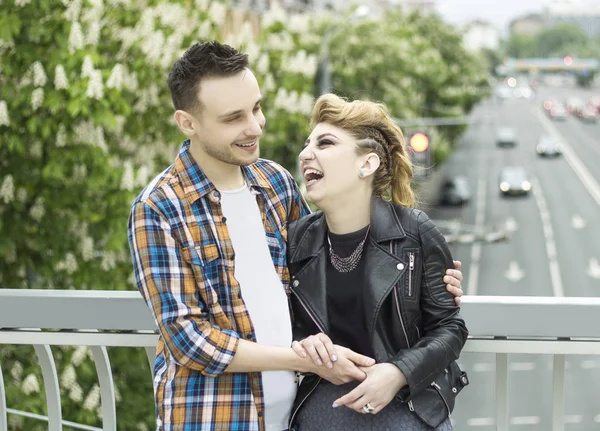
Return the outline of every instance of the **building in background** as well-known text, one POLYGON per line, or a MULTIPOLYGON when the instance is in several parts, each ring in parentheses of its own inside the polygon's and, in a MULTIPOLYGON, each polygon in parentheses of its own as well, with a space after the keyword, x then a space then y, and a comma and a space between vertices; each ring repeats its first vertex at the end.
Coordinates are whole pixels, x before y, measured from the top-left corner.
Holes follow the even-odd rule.
POLYGON ((495 26, 488 22, 480 20, 475 20, 466 26, 463 38, 463 42, 466 49, 470 51, 478 51, 482 49, 486 49, 495 50, 499 48, 500 42, 500 34, 498 30, 495 26))
POLYGON ((511 34, 525 36, 533 36, 539 33, 544 29, 545 25, 545 17, 541 14, 529 14, 524 16, 516 18, 509 24, 509 33, 511 34))
POLYGON ((547 26, 553 26, 559 24, 573 24, 578 25, 588 36, 593 37, 600 34, 600 5, 596 4, 592 4, 579 0, 551 0, 546 3, 544 10, 545 21, 547 26))

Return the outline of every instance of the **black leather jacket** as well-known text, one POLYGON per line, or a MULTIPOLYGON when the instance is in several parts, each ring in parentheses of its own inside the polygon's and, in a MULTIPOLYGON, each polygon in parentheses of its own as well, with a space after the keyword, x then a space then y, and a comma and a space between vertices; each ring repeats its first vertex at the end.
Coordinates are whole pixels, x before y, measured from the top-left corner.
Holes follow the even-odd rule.
MULTIPOLYGON (((467 338, 468 332, 451 294, 447 292, 443 278, 446 270, 453 267, 453 261, 445 239, 424 212, 392 204, 379 199, 373 199, 369 240, 365 245, 363 256, 365 260, 364 305, 368 332, 377 363, 392 362, 405 374, 408 384, 396 396, 432 428, 443 422, 453 409, 456 395, 468 382, 467 375, 460 370, 455 362, 467 338)), ((290 224, 288 231, 288 264, 291 274, 290 305, 293 321, 294 339, 299 340, 320 332, 329 333, 325 279, 327 264, 326 238, 327 226, 323 212, 317 212, 290 224)), ((298 409, 321 379, 317 376, 307 375, 302 381, 290 419, 291 428, 298 409)))

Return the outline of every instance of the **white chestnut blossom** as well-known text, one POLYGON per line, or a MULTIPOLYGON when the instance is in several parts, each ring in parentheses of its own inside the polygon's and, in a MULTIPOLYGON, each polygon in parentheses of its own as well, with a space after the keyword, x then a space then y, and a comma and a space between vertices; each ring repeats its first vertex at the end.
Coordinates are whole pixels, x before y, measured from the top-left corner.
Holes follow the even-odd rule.
POLYGON ((109 77, 106 83, 107 88, 113 88, 118 90, 122 90, 124 79, 124 68, 122 64, 117 63, 113 68, 109 77))
POLYGON ((33 143, 32 143, 29 148, 29 153, 32 157, 33 158, 40 158, 42 155, 42 146, 41 142, 37 141, 33 143))
POLYGON ((78 346, 71 358, 71 360, 72 364, 76 366, 80 366, 83 361, 86 357, 90 357, 92 356, 91 349, 88 348, 90 347, 84 346, 78 346))
POLYGON ((67 140, 65 125, 61 124, 57 133, 56 140, 56 146, 59 147, 64 147, 66 144, 66 138, 67 140))
POLYGON ((217 1, 213 1, 210 6, 208 13, 212 20, 219 26, 223 25, 226 14, 226 6, 217 1))
POLYGON ((7 105, 6 101, 2 100, 0 100, 0 126, 6 126, 10 125, 10 119, 7 107, 7 105))
POLYGON ((74 273, 78 268, 78 266, 76 258, 72 253, 68 253, 65 255, 65 259, 57 263, 56 268, 56 270, 60 271, 64 271, 70 274, 74 273))
POLYGON ((30 217, 34 220, 38 222, 40 222, 44 216, 45 214, 44 202, 44 198, 42 197, 38 197, 29 212, 30 217))
POLYGON ((135 185, 134 179, 133 164, 129 161, 124 161, 124 169, 121 184, 121 190, 125 190, 132 191, 135 185))
POLYGON ((147 165, 142 165, 138 170, 136 181, 136 185, 142 187, 146 185, 148 181, 149 177, 149 170, 147 165))
POLYGON ((88 45, 97 45, 99 41, 100 37, 101 28, 102 28, 100 20, 91 20, 88 25, 88 32, 85 41, 88 45))
POLYGON ((65 70, 63 66, 59 64, 59 65, 56 66, 55 71, 55 75, 54 82, 55 88, 59 90, 62 89, 66 89, 69 87, 69 83, 66 74, 65 70))
POLYGON ((87 168, 85 164, 78 164, 74 167, 73 176, 73 180, 77 182, 81 182, 84 181, 87 176, 87 168))
POLYGON ((12 377, 15 384, 20 385, 22 380, 23 368, 22 364, 19 361, 15 361, 12 368, 11 369, 10 373, 12 377))
POLYGON ((66 11, 65 12, 65 19, 68 21, 78 21, 81 10, 82 4, 82 0, 72 0, 69 4, 66 11))
POLYGON ((86 94, 87 97, 92 98, 99 100, 103 98, 103 84, 101 72, 98 70, 93 70, 90 77, 86 94))
POLYGON ((209 39, 212 34, 212 21, 210 20, 204 20, 198 27, 197 35, 198 39, 203 40, 209 39))
POLYGON ((32 100, 31 98, 32 107, 34 111, 38 109, 42 106, 44 99, 44 90, 41 88, 36 88, 32 93, 32 100))
POLYGON ((69 36, 69 52, 72 54, 84 47, 84 38, 81 26, 78 21, 73 21, 71 29, 69 36))
POLYGON ((93 61, 91 55, 86 55, 83 62, 82 66, 81 77, 84 78, 89 78, 92 76, 92 72, 95 70, 94 67, 93 61))
POLYGON ((267 53, 263 53, 259 58, 256 64, 256 71, 262 75, 265 75, 269 70, 269 57, 267 53))
POLYGON ((47 81, 47 77, 43 66, 39 61, 35 61, 33 65, 33 84, 36 86, 40 87, 46 85, 47 81))
POLYGON ((0 200, 2 200, 6 203, 10 203, 14 198, 15 189, 13 177, 9 174, 4 178, 0 187, 0 200))
POLYGON ((95 410, 98 406, 100 402, 100 389, 98 385, 94 384, 92 388, 88 394, 82 406, 87 410, 91 411, 95 410))
POLYGON ((208 7, 208 0, 195 0, 195 3, 196 9, 203 11, 206 11, 208 7))
POLYGON ((24 380, 22 385, 22 389, 25 394, 29 395, 33 393, 38 393, 40 390, 40 388, 38 380, 36 376, 32 374, 29 374, 24 380))
POLYGON ((83 391, 81 387, 78 383, 75 382, 71 387, 69 391, 69 398, 73 401, 79 403, 83 400, 83 391))
POLYGON ((61 376, 61 386, 68 390, 70 390, 75 383, 76 385, 76 372, 73 366, 72 365, 68 365, 65 369, 61 376))
POLYGON ((95 145, 100 148, 105 152, 108 152, 108 148, 105 139, 104 134, 104 130, 102 126, 98 126, 95 130, 96 139, 95 140, 95 145))
POLYGON ((15 0, 15 5, 21 7, 25 6, 31 2, 31 0, 15 0))
POLYGON ((27 190, 23 188, 19 188, 17 191, 16 198, 18 202, 23 203, 27 200, 28 196, 27 190))
POLYGON ((85 237, 81 242, 81 251, 82 257, 84 261, 90 261, 94 256, 94 243, 93 238, 89 237, 85 237))

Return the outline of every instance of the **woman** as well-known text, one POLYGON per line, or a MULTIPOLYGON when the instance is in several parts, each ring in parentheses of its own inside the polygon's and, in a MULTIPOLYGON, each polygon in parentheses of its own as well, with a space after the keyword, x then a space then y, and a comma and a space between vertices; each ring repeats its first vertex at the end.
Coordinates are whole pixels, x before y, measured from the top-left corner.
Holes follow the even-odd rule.
POLYGON ((454 262, 443 236, 423 212, 413 209, 414 197, 411 187, 412 170, 401 131, 392 121, 382 105, 361 101, 347 102, 332 94, 319 97, 312 114, 312 131, 300 155, 300 166, 306 182, 306 196, 322 210, 291 224, 288 234, 288 263, 292 275, 291 302, 294 324, 294 347, 298 354, 309 353, 324 369, 319 375, 327 377, 327 367, 336 366, 336 344, 376 359, 376 365, 360 368, 364 373, 362 382, 354 381, 336 385, 317 375, 304 375, 290 419, 290 428, 301 431, 370 430, 452 430, 449 415, 453 408, 456 395, 468 381, 455 362, 469 334, 452 297, 441 280, 454 262))

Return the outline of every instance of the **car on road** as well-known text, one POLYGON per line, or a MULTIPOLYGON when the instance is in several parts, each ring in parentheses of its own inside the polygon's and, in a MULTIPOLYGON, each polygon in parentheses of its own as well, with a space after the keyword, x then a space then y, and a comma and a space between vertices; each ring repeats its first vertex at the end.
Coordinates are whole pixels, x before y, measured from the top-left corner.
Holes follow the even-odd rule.
POLYGON ((585 105, 580 111, 578 111, 577 115, 579 119, 585 122, 591 123, 595 123, 597 120, 599 114, 597 114, 596 110, 593 106, 589 105, 585 105))
POLYGON ((443 205, 464 205, 471 199, 471 193, 468 181, 466 177, 461 175, 451 177, 447 178, 443 181, 440 191, 440 203, 443 205))
POLYGON ((562 155, 562 149, 560 145, 555 138, 548 136, 543 136, 539 138, 536 148, 537 154, 543 157, 556 157, 562 155))
POLYGON ((568 112, 566 108, 562 104, 557 102, 553 102, 551 108, 546 110, 546 111, 549 117, 554 120, 564 120, 567 118, 568 112))
POLYGON ((531 190, 531 182, 528 174, 525 168, 520 166, 509 166, 502 168, 499 177, 499 187, 500 191, 503 196, 508 196, 527 195, 531 190))
POLYGON ((502 147, 512 147, 516 146, 517 142, 517 137, 515 129, 507 127, 504 127, 497 130, 496 142, 497 146, 502 147))

